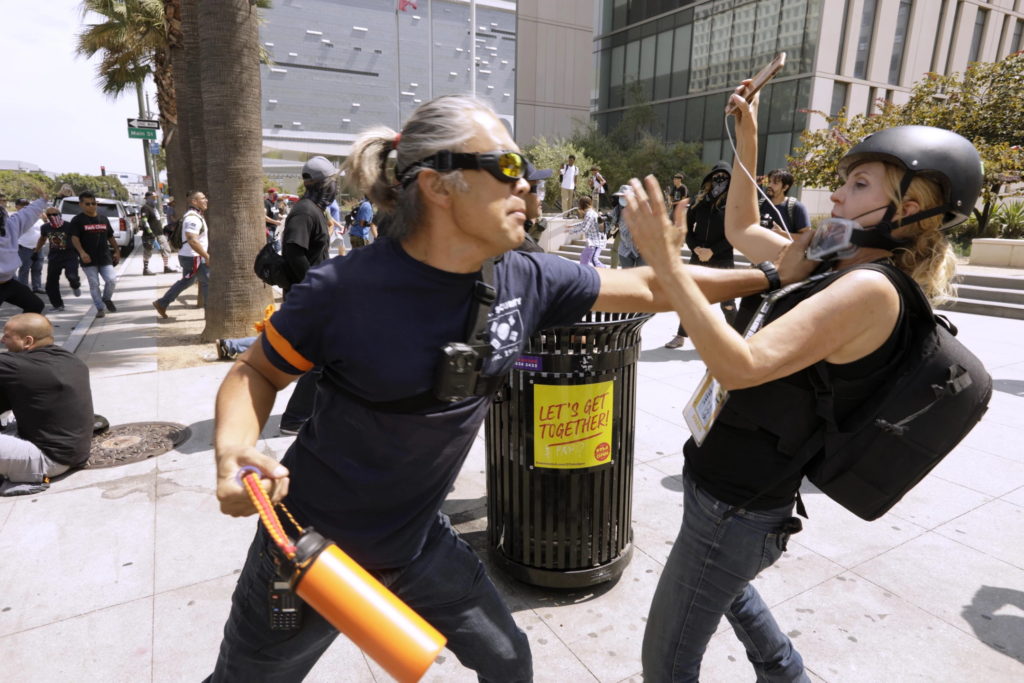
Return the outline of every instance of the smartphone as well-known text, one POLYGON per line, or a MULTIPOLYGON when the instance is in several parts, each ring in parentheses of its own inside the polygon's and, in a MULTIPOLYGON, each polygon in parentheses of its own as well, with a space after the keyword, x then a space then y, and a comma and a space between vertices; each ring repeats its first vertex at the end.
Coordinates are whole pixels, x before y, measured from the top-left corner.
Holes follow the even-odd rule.
MULTIPOLYGON (((775 56, 773 60, 764 67, 752 78, 750 83, 743 92, 744 97, 749 104, 755 96, 785 65, 786 57, 786 52, 780 52, 775 56)), ((726 113, 731 113, 733 109, 733 105, 729 103, 726 109, 726 113)))

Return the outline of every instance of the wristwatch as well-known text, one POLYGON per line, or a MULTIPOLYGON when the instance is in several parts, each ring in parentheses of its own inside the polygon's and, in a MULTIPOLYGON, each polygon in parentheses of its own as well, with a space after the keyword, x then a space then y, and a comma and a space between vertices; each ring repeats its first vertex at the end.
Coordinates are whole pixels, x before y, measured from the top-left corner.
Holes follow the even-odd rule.
POLYGON ((771 292, 780 289, 782 285, 780 277, 777 270, 772 262, 767 260, 757 264, 756 267, 762 271, 768 280, 768 287, 767 291, 771 292))

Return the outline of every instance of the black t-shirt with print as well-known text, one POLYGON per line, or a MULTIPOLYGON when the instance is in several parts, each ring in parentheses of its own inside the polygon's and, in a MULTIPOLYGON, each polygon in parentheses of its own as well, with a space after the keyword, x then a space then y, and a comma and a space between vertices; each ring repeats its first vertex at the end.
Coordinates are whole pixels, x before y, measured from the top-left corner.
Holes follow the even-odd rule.
POLYGON ((84 213, 79 213, 70 222, 70 235, 78 237, 84 251, 89 255, 91 262, 83 265, 88 266, 99 266, 112 265, 112 256, 108 240, 114 236, 109 220, 105 216, 99 215, 91 218, 84 213))
MULTIPOLYGON (((467 322, 476 305, 473 294, 481 274, 445 272, 413 259, 396 240, 382 238, 367 247, 312 268, 270 320, 260 343, 274 367, 295 375, 314 365, 323 367, 314 413, 282 461, 292 473, 286 504, 301 523, 311 525, 335 542, 364 567, 375 569, 401 567, 416 557, 437 520, 438 512, 469 451, 491 403, 491 397, 475 397, 440 407, 405 413, 380 412, 351 398, 353 394, 371 402, 396 401, 430 391, 444 345, 465 339, 467 322)), ((492 352, 483 369, 486 377, 509 373, 531 335, 538 330, 576 322, 594 304, 600 287, 596 270, 551 254, 508 253, 494 267, 496 299, 488 317, 492 352)))
POLYGON ((51 254, 72 252, 76 253, 71 242, 70 222, 62 222, 61 227, 53 227, 49 222, 44 222, 41 228, 40 234, 48 241, 51 254))
POLYGON ((302 198, 292 209, 287 216, 282 240, 284 244, 293 244, 305 250, 307 259, 311 268, 327 259, 329 252, 330 241, 329 226, 325 213, 311 200, 302 198))

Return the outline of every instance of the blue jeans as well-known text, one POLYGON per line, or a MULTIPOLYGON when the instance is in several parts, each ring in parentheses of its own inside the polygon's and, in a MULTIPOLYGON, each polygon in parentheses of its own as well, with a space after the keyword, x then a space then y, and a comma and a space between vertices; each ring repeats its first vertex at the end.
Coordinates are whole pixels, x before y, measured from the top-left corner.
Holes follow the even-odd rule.
POLYGON ((648 683, 671 681, 698 681, 703 654, 723 615, 727 618, 746 650, 748 659, 754 667, 757 681, 810 681, 804 672, 803 660, 773 618, 767 606, 750 582, 762 571, 777 562, 790 538, 786 526, 791 518, 793 504, 770 510, 741 510, 726 520, 724 516, 731 506, 715 498, 700 488, 684 472, 684 515, 681 529, 659 580, 647 621, 642 650, 643 678, 648 683))
MULTIPOLYGON (((446 516, 441 515, 420 555, 404 568, 372 572, 379 580, 447 638, 447 646, 464 666, 476 671, 481 681, 532 681, 532 659, 528 639, 518 627, 473 550, 453 531, 446 516)), ((296 631, 271 631, 268 622, 268 589, 275 572, 269 536, 260 524, 237 583, 216 666, 207 682, 261 681, 282 683, 302 680, 339 633, 308 605, 303 604, 302 626, 296 631)))
POLYGON ((116 285, 116 277, 113 265, 96 266, 83 264, 82 268, 86 276, 89 285, 91 297, 97 311, 101 311, 105 309, 104 301, 112 298, 116 285), (104 281, 104 286, 101 295, 99 281, 101 276, 104 281))
POLYGON ((34 249, 19 245, 18 250, 21 263, 17 277, 22 284, 29 285, 29 276, 31 273, 31 287, 33 291, 41 290, 43 258, 42 254, 37 254, 34 249))
POLYGON ((248 349, 259 338, 255 336, 250 337, 240 338, 226 338, 221 340, 226 350, 233 355, 239 355, 248 349))
POLYGON ((159 300, 162 307, 167 308, 186 289, 198 282, 201 299, 205 302, 207 293, 209 273, 208 265, 198 257, 184 256, 179 255, 178 258, 182 273, 182 278, 175 282, 159 300))

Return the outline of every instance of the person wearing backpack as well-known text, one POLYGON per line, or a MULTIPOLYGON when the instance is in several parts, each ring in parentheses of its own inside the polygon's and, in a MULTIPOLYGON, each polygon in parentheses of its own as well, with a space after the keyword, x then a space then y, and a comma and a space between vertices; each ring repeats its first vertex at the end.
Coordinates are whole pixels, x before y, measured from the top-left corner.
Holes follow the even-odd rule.
MULTIPOLYGON (((208 227, 204 216, 209 201, 203 192, 193 190, 188 195, 190 207, 181 218, 181 228, 177 231, 180 235, 181 244, 178 255, 182 276, 178 281, 174 282, 162 297, 151 303, 161 318, 168 318, 167 309, 183 291, 198 282, 200 293, 200 300, 206 302, 210 263, 208 227)), ((171 238, 172 245, 177 240, 171 238)))
POLYGON ((767 174, 767 182, 764 189, 770 201, 764 200, 760 204, 761 225, 766 228, 771 229, 775 227, 781 228, 790 233, 797 232, 810 226, 809 215, 805 205, 794 198, 786 196, 795 181, 792 175, 787 169, 774 169, 767 174))
MULTIPOLYGON (((780 287, 777 279, 770 288, 782 294, 765 315, 761 297, 745 299, 736 322, 754 319, 746 338, 715 314, 678 258, 684 223, 667 216, 656 180, 632 181, 634 195, 628 198, 627 219, 642 252, 686 327, 712 378, 729 394, 717 412, 683 411, 693 435, 684 445, 684 517, 653 598, 642 647, 643 678, 650 683, 697 680, 704 651, 724 614, 743 643, 759 680, 809 681, 801 656, 750 582, 784 553, 789 536, 801 530, 799 490, 804 473, 812 477, 833 447, 821 448, 822 423, 840 426, 829 437, 843 436, 843 428, 904 381, 900 371, 930 351, 915 333, 921 323, 936 328, 933 314, 918 314, 919 289, 933 301, 948 292, 956 260, 941 230, 967 220, 983 185, 980 157, 970 142, 951 131, 922 126, 904 126, 875 132, 850 149, 837 165, 841 186, 832 194, 832 224, 851 226, 850 241, 834 240, 839 251, 828 256, 812 236, 807 250, 822 260, 820 284, 780 287), (830 382, 827 412, 815 392, 820 370, 830 382), (811 443, 814 460, 805 468, 805 443, 811 443)), ((786 236, 761 228, 755 186, 747 172, 757 161, 757 103, 748 104, 741 94, 746 82, 729 99, 736 118, 737 146, 725 223, 728 240, 772 280, 770 258, 789 242, 786 236)), ((904 455, 896 451, 875 467, 876 477, 886 478, 904 455)), ((689 401, 698 406, 719 396, 712 385, 689 401)), ((870 420, 863 429, 882 431, 870 420)), ((896 433, 907 426, 886 425, 896 433)), ((976 378, 984 386, 983 367, 976 378)))

